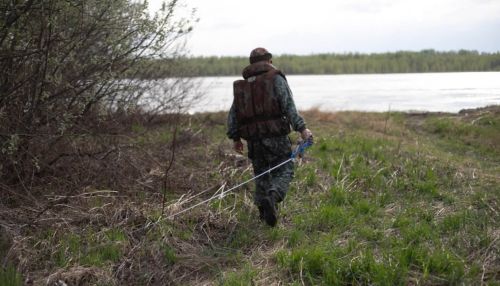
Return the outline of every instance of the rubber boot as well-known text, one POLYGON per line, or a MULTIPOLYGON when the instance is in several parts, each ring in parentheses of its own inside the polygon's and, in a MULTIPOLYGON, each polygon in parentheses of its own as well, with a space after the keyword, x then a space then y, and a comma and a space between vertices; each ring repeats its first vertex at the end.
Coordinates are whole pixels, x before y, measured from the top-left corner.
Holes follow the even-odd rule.
POLYGON ((262 199, 261 204, 262 211, 262 215, 266 223, 267 224, 272 227, 276 226, 277 222, 277 212, 275 206, 275 200, 273 195, 272 194, 269 196, 267 196, 262 199))
POLYGON ((265 215, 264 207, 261 205, 258 206, 259 213, 259 217, 260 221, 264 221, 265 220, 264 215, 265 217, 264 213, 265 215))

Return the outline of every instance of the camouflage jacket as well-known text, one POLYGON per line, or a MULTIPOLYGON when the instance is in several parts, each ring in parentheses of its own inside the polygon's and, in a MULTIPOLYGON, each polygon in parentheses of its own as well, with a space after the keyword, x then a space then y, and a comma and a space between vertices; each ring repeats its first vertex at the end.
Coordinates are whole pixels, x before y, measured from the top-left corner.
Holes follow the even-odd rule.
MULTIPOLYGON (((292 94, 287 82, 283 77, 279 75, 275 77, 274 84, 274 90, 275 94, 278 98, 281 106, 285 108, 284 112, 286 115, 293 130, 300 132, 306 128, 306 125, 304 120, 298 113, 296 109, 292 94)), ((237 140, 241 139, 238 133, 238 124, 234 107, 234 103, 230 109, 228 116, 227 123, 228 130, 227 131, 227 135, 230 139, 237 140)))

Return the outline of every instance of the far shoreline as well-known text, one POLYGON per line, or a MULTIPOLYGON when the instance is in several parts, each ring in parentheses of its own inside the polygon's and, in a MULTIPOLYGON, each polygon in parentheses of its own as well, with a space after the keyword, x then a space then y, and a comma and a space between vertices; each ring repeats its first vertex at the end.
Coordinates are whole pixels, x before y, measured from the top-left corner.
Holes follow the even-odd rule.
MULTIPOLYGON (((463 115, 494 111, 497 109, 500 110, 500 104, 496 105, 488 105, 480 107, 472 108, 467 108, 461 109, 457 112, 437 111, 413 110, 399 111, 401 110, 375 111, 351 110, 346 110, 326 111, 319 108, 299 109, 299 113, 308 114, 316 113, 325 114, 349 113, 372 114, 395 114, 399 113, 408 116, 429 116, 452 115, 463 115)), ((220 110, 216 111, 211 111, 193 112, 195 113, 188 112, 188 116, 200 116, 214 114, 227 113, 229 110, 220 110)))

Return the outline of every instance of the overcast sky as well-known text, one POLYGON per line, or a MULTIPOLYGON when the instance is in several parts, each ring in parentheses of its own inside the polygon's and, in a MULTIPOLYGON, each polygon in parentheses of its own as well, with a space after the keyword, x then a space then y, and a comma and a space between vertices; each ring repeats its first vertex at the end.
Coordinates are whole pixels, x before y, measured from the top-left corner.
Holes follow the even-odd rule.
MULTIPOLYGON (((188 46, 193 56, 224 55, 238 55, 247 56, 253 48, 260 46, 267 48, 272 54, 297 54, 359 52, 367 53, 406 50, 436 49, 441 51, 465 49, 492 52, 500 51, 500 0, 313 0, 184 0, 183 3, 190 8, 196 8, 199 20, 188 40, 188 46)), ((150 0, 150 6, 153 11, 158 7, 161 0, 150 0)))

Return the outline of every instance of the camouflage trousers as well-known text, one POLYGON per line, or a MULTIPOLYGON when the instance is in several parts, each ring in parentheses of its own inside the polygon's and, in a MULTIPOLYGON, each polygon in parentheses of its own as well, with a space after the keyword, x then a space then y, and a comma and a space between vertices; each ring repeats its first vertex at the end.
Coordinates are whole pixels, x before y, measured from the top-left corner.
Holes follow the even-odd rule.
MULTIPOLYGON (((288 136, 279 136, 281 137, 265 138, 258 140, 252 140, 248 142, 249 158, 251 159, 255 175, 258 175, 290 158, 291 152, 291 143, 288 136)), ((255 184, 254 201, 257 206, 259 206, 262 199, 274 191, 278 196, 276 202, 281 202, 285 197, 294 174, 294 163, 291 161, 282 166, 256 179, 255 184)))

